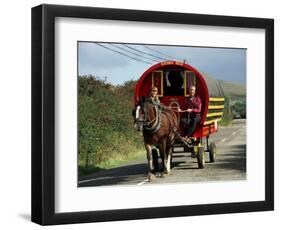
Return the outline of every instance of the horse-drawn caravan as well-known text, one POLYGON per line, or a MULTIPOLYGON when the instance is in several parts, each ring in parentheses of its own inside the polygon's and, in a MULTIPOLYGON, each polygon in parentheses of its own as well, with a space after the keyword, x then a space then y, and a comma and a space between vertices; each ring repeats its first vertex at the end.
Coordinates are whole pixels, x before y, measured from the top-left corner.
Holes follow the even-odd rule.
POLYGON ((218 123, 221 119, 223 113, 224 101, 224 97, 209 97, 209 92, 208 87, 204 78, 196 69, 189 65, 178 61, 166 61, 154 65, 144 72, 138 81, 135 89, 134 98, 135 108, 134 113, 136 129, 143 131, 144 140, 147 154, 149 173, 150 180, 158 169, 158 154, 162 160, 162 173, 169 173, 171 168, 172 156, 174 149, 181 147, 186 152, 191 152, 193 157, 197 157, 199 168, 204 168, 205 164, 205 152, 209 153, 210 162, 214 162, 216 155, 216 147, 215 143, 209 143, 209 135, 218 131, 218 123), (192 134, 187 137, 185 135, 189 128, 190 120, 193 119, 189 110, 187 100, 190 95, 190 87, 196 88, 196 95, 200 100, 199 120, 193 128, 192 134), (158 90, 159 104, 152 103, 149 99, 152 87, 158 90))

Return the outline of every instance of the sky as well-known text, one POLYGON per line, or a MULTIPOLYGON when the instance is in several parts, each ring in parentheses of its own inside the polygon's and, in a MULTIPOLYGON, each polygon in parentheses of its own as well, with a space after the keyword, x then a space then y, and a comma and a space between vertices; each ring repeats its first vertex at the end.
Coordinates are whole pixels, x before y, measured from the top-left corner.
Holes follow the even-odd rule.
POLYGON ((246 49, 221 48, 205 47, 171 46, 139 44, 103 43, 99 42, 78 42, 78 75, 93 75, 105 80, 108 82, 115 85, 122 84, 126 81, 139 79, 143 72, 144 72, 151 66, 161 61, 172 60, 184 61, 188 64, 216 79, 229 81, 240 84, 246 85, 246 49))

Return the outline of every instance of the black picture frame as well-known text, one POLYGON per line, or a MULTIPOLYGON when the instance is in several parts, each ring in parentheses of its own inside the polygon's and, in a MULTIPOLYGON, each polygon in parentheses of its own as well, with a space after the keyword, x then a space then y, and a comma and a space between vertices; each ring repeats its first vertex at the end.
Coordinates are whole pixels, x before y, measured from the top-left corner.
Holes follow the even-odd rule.
POLYGON ((32 8, 32 205, 31 210, 33 222, 43 225, 64 224, 91 222, 123 220, 201 215, 274 210, 274 204, 274 19, 239 17, 194 14, 117 9, 53 5, 41 5, 32 8), (111 210, 103 211, 98 211, 63 213, 55 213, 55 46, 54 41, 55 31, 55 17, 63 17, 97 19, 119 20, 145 22, 202 25, 265 29, 265 77, 265 150, 265 201, 195 205, 164 207, 111 210))

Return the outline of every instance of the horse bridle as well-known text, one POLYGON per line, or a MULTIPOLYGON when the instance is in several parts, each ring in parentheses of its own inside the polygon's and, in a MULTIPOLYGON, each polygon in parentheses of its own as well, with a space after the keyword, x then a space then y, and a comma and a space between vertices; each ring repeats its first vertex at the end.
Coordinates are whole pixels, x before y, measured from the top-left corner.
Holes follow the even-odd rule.
POLYGON ((141 124, 142 127, 145 132, 153 133, 157 132, 160 128, 161 124, 161 112, 159 108, 155 105, 153 105, 156 113, 156 117, 149 121, 147 121, 148 113, 148 112, 145 105, 144 105, 140 107, 143 109, 144 113, 144 119, 141 119, 137 118, 137 123, 141 124))

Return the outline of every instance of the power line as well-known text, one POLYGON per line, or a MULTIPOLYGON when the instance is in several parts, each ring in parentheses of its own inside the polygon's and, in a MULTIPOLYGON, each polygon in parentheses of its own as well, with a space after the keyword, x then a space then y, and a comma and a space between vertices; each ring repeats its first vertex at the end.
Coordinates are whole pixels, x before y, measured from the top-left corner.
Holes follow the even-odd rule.
POLYGON ((160 54, 173 59, 177 59, 177 58, 166 54, 157 50, 151 48, 145 45, 143 45, 144 47, 159 54, 160 54))
POLYGON ((145 61, 135 58, 136 57, 132 57, 128 55, 118 51, 105 46, 98 43, 95 43, 95 44, 104 48, 110 50, 119 54, 135 60, 138 61, 149 64, 153 64, 150 62, 145 61))
MULTIPOLYGON (((152 58, 146 57, 142 55, 141 55, 138 53, 130 51, 118 46, 119 45, 114 44, 110 44, 110 45, 115 47, 123 51, 130 53, 139 57, 145 58, 155 62, 159 62, 160 61, 152 58)), ((121 45, 123 45, 122 43, 121 45)))
POLYGON ((125 44, 121 44, 124 46, 128 47, 130 49, 134 50, 138 52, 140 52, 144 54, 148 55, 161 60, 166 60, 166 58, 159 57, 151 54, 137 49, 129 46, 125 44))

